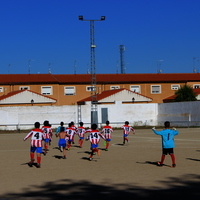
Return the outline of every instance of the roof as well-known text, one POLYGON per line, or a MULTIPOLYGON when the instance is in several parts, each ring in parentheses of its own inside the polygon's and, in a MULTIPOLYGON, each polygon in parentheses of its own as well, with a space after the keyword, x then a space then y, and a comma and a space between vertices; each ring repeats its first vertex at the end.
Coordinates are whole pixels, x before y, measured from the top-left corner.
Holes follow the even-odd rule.
MULTIPOLYGON (((134 100, 131 98, 135 97, 133 98, 137 101, 143 102, 141 101, 146 102, 152 101, 152 98, 147 97, 143 95, 132 91, 124 88, 121 89, 117 89, 104 91, 100 94, 97 94, 97 101, 99 102, 103 102, 103 100, 108 102, 112 102, 116 100, 116 101, 119 100, 119 96, 120 98, 120 100, 127 101, 127 97, 129 102, 134 100), (116 96, 117 94, 122 92, 123 91, 128 95, 122 95, 116 96), (114 96, 112 95, 116 95, 112 98, 107 99, 109 98, 108 97, 114 96)), ((83 99, 77 102, 79 104, 81 104, 87 101, 91 101, 91 96, 88 97, 83 99)))
MULTIPOLYGON (((96 74, 96 76, 97 84, 106 83, 152 83, 150 82, 155 83, 161 82, 165 83, 170 82, 181 82, 200 81, 200 74, 198 73, 173 73, 175 74, 167 73, 159 73, 161 74, 155 73, 157 74, 96 74)), ((6 84, 10 85, 11 84, 46 84, 89 84, 91 83, 91 74, 0 74, 0 83, 1 85, 6 84)))
POLYGON ((56 99, 43 95, 33 91, 27 90, 17 90, 19 91, 14 91, 9 93, 5 95, 0 96, 0 104, 24 104, 31 103, 31 100, 33 100, 34 104, 37 103, 55 103, 56 101, 56 99))

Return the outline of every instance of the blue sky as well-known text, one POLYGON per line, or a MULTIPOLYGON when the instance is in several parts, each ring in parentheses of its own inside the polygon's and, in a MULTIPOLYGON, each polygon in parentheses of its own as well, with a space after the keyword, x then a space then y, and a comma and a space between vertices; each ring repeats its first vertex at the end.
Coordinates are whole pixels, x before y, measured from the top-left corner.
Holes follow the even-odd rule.
POLYGON ((79 21, 78 16, 83 15, 85 19, 100 19, 101 16, 106 16, 106 20, 95 22, 96 65, 96 73, 120 73, 120 62, 119 45, 125 45, 124 61, 126 62, 125 69, 125 73, 157 73, 157 69, 161 69, 163 73, 193 73, 193 64, 198 72, 200 68, 200 0, 0 0, 0 18, 1 22, 0 53, 0 73, 5 74, 48 73, 50 68, 52 74, 85 74, 90 68, 90 27, 88 21, 79 21))

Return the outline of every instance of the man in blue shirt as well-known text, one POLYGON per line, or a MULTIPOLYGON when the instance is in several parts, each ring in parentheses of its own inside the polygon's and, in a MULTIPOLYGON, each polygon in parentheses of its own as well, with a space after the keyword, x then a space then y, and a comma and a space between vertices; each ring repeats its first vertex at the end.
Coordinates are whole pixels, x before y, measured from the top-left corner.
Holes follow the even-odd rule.
POLYGON ((154 128, 152 128, 153 132, 158 135, 161 135, 162 139, 162 151, 161 162, 158 162, 158 166, 163 166, 164 161, 165 159, 165 157, 168 153, 171 157, 172 163, 172 167, 176 167, 174 151, 173 149, 175 146, 174 137, 176 134, 177 136, 179 132, 174 128, 171 129, 170 126, 170 122, 168 121, 167 120, 164 124, 165 128, 161 131, 158 131, 154 128))

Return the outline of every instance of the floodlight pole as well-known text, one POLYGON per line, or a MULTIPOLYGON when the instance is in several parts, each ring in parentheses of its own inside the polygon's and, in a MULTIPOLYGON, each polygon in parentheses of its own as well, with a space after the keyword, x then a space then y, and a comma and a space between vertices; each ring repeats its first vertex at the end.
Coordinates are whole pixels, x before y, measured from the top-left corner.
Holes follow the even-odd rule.
POLYGON ((96 65, 95 52, 96 44, 95 46, 95 41, 94 22, 97 21, 103 21, 105 20, 105 16, 101 16, 101 19, 97 20, 91 19, 84 19, 83 16, 79 16, 79 20, 84 21, 89 21, 90 23, 90 64, 91 70, 90 68, 91 78, 91 124, 98 124, 98 116, 97 101, 97 96, 96 79, 96 65))

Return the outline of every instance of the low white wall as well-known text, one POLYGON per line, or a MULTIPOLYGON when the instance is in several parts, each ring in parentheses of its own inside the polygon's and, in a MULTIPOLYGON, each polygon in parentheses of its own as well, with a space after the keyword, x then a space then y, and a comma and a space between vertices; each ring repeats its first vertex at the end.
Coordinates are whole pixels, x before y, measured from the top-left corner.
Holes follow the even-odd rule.
POLYGON ((163 125, 163 122, 166 121, 172 121, 174 125, 185 126, 200 126, 200 101, 192 101, 190 102, 182 102, 166 103, 158 104, 158 118, 157 116, 158 125, 163 125))
MULTIPOLYGON (((131 126, 152 126, 163 125, 163 121, 171 121, 175 125, 185 126, 189 125, 198 126, 200 125, 200 101, 191 102, 169 103, 156 104, 152 103, 142 104, 123 104, 119 101, 114 104, 106 104, 97 106, 98 112, 98 122, 100 127, 102 123, 101 118, 101 108, 108 108, 108 119, 113 127, 120 127, 125 121, 129 121, 131 126)), ((66 125, 73 120, 77 125, 78 121, 78 106, 74 105, 69 105, 65 106, 32 106, 0 107, 0 130, 30 129, 37 120, 43 125, 44 120, 49 120, 53 128, 57 127, 62 120, 66 125)), ((86 127, 90 127, 91 119, 91 104, 90 103, 81 106, 81 121, 83 121, 86 127)))
MULTIPOLYGON (((44 120, 49 120, 53 128, 57 127, 62 120, 66 125, 73 120, 76 124, 78 121, 78 107, 75 105, 69 105, 67 106, 42 106, 6 107, 0 107, 0 129, 7 130, 12 130, 17 128, 20 129, 28 129, 33 127, 34 122, 38 121, 42 124, 44 120)), ((133 104, 129 105, 125 104, 121 104, 121 102, 117 102, 116 104, 110 105, 98 105, 98 122, 101 126, 102 123, 101 118, 101 108, 108 108, 108 118, 111 123, 113 127, 120 127, 126 120, 130 122, 130 125, 153 125, 156 123, 157 109, 157 104, 133 104)), ((91 119, 91 104, 90 103, 81 106, 81 121, 83 121, 86 126, 90 127, 91 119)))

